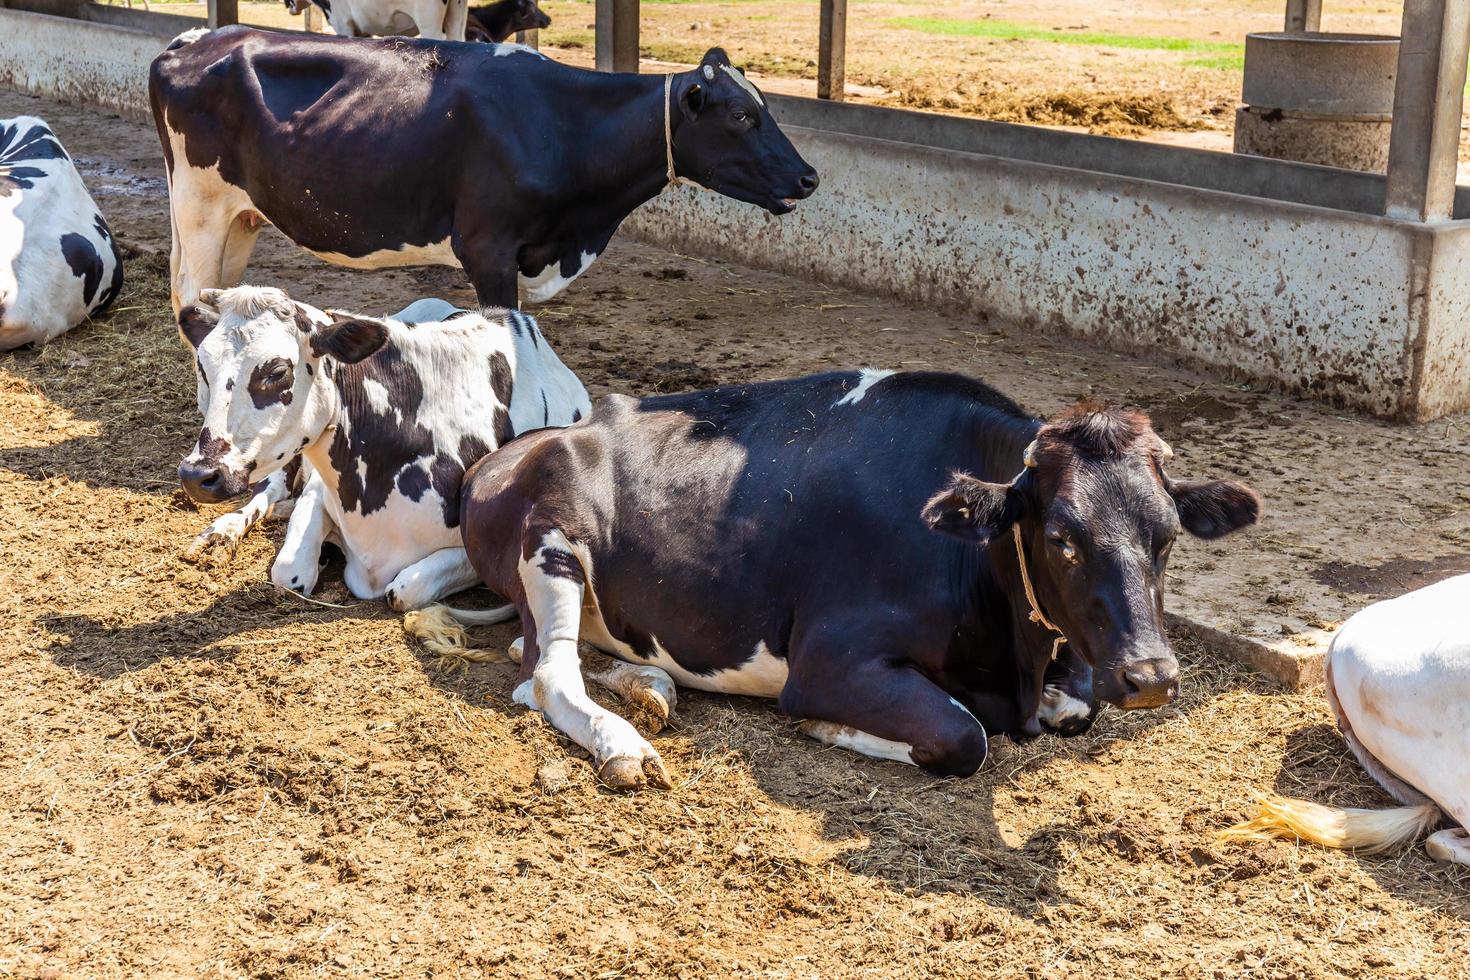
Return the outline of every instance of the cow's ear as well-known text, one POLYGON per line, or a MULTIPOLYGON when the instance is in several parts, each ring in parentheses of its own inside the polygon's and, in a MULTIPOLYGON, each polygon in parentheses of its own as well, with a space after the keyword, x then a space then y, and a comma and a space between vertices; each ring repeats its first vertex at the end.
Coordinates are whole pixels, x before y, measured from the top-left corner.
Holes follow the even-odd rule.
POLYGON ((319 357, 330 357, 342 363, 357 363, 369 357, 385 344, 388 338, 388 329, 381 321, 356 318, 335 318, 332 323, 313 331, 310 342, 311 350, 319 357))
POLYGON ((956 474, 949 486, 939 492, 923 508, 922 517, 933 530, 966 540, 983 543, 1007 530, 1021 516, 1018 492, 1012 485, 989 483, 964 474, 956 474))
POLYGON ((205 338, 219 323, 219 315, 217 311, 205 305, 197 303, 186 306, 180 310, 178 317, 178 326, 181 334, 196 351, 205 338))
POLYGON ((1169 481, 1167 488, 1176 504, 1181 524, 1188 532, 1200 538, 1211 539, 1220 537, 1256 523, 1261 515, 1262 503, 1260 495, 1251 487, 1235 481, 1169 481))
POLYGON ((708 95, 706 89, 698 82, 692 82, 681 99, 681 105, 685 117, 691 121, 699 116, 707 105, 708 95))

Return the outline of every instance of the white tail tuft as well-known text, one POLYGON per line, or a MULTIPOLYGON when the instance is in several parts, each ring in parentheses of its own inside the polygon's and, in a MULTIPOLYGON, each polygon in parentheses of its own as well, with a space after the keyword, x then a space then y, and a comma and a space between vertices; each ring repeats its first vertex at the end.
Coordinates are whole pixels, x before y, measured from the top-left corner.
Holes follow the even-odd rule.
POLYGON ((513 604, 486 610, 460 610, 437 604, 425 608, 408 612, 403 618, 403 629, 426 649, 444 661, 464 663, 482 663, 507 662, 508 657, 501 652, 469 646, 464 625, 488 625, 503 622, 515 617, 518 611, 513 604))
POLYGON ((1221 840, 1263 840, 1273 838, 1299 839, 1334 848, 1354 850, 1370 854, 1393 850, 1416 840, 1442 820, 1441 810, 1433 803, 1376 810, 1334 807, 1264 793, 1258 800, 1259 812, 1255 818, 1228 828, 1219 834, 1221 840))

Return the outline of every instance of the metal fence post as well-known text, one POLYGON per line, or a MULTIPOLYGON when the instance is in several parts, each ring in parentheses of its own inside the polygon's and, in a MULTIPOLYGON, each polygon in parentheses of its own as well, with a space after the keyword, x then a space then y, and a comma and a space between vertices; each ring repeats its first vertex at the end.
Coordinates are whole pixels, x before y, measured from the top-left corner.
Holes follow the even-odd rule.
POLYGON ((1288 33, 1320 32, 1322 0, 1287 0, 1284 31, 1288 33))
POLYGON ((1413 220, 1434 221, 1450 218, 1453 210, 1460 129, 1470 36, 1470 0, 1406 0, 1402 22, 1385 193, 1385 215, 1413 220))
POLYGON ((238 0, 207 0, 207 26, 212 29, 238 23, 238 0))
POLYGON ((597 71, 637 72, 639 68, 639 0, 596 0, 595 15, 595 59, 597 71))
POLYGON ((817 98, 840 101, 845 97, 845 56, 847 0, 820 0, 819 52, 817 80, 817 98))

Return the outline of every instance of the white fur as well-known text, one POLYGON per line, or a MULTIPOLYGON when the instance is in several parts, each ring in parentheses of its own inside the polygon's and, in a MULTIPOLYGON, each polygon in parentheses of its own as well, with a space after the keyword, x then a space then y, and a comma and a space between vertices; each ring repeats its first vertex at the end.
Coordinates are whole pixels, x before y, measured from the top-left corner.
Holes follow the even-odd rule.
POLYGON ((539 51, 526 45, 510 42, 498 42, 493 45, 493 57, 503 57, 515 54, 528 54, 546 61, 546 56, 539 51))
POLYGON ((1068 721, 1086 719, 1090 713, 1090 708, 1086 703, 1072 696, 1058 685, 1045 685, 1043 692, 1041 702, 1037 715, 1041 721, 1055 728, 1068 721))
MULTIPOLYGON (((335 34, 349 36, 373 36, 415 34, 424 38, 464 41, 467 18, 467 0, 331 0, 327 18, 335 34)), ((306 9, 307 3, 292 4, 291 13, 299 13, 306 9)))
POLYGON ((895 373, 891 370, 872 369, 864 368, 859 371, 859 382, 855 387, 847 392, 833 404, 834 408, 849 405, 854 405, 862 401, 869 389, 879 382, 895 373))
MULTIPOLYGON (((0 195, 0 352, 28 343, 44 343, 74 328, 99 306, 109 290, 117 263, 110 238, 104 238, 94 225, 99 212, 72 160, 66 155, 49 159, 5 159, 6 146, 0 146, 0 179, 13 167, 41 172, 23 178, 31 187, 12 187, 8 194, 0 195), (61 238, 71 233, 87 239, 102 262, 102 274, 90 303, 85 299, 83 278, 72 271, 62 251, 61 238)), ((43 127, 50 138, 56 139, 44 122, 36 117, 24 116, 0 121, 0 126, 13 127, 17 143, 35 127, 43 127)))
POLYGON ((754 99, 758 105, 765 106, 764 100, 760 93, 744 74, 727 64, 723 64, 719 67, 742 89, 754 99))
POLYGON ((533 276, 520 275, 518 279, 523 297, 528 302, 544 302, 555 296, 574 280, 586 271, 599 255, 594 252, 582 252, 580 258, 580 266, 570 277, 562 276, 560 260, 552 263, 533 276))
POLYGON ((798 727, 808 736, 827 744, 851 750, 867 756, 914 765, 911 744, 879 738, 851 727, 824 721, 807 720, 800 723, 798 727))

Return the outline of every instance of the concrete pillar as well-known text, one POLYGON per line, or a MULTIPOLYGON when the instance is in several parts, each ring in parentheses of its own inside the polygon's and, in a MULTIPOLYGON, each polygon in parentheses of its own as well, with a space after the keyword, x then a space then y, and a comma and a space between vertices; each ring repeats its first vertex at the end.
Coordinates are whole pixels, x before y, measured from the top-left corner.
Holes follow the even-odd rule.
POLYGON ((238 0, 207 0, 207 26, 212 29, 238 23, 238 0))
POLYGON ((597 70, 612 72, 637 72, 639 68, 639 0, 596 0, 595 15, 595 57, 597 70))
POLYGON ((535 29, 517 32, 515 39, 517 43, 522 44, 535 50, 539 50, 539 30, 535 29))
POLYGON ((1321 0, 1287 0, 1284 29, 1287 33, 1320 32, 1321 8, 1321 0))
POLYGON ((817 85, 817 98, 841 101, 845 98, 845 56, 847 0, 820 0, 819 51, 817 85))
POLYGON ((1467 55, 1470 51, 1470 0, 1405 0, 1395 91, 1385 197, 1385 215, 1419 221, 1443 221, 1452 215, 1464 86, 1466 82, 1467 55))

